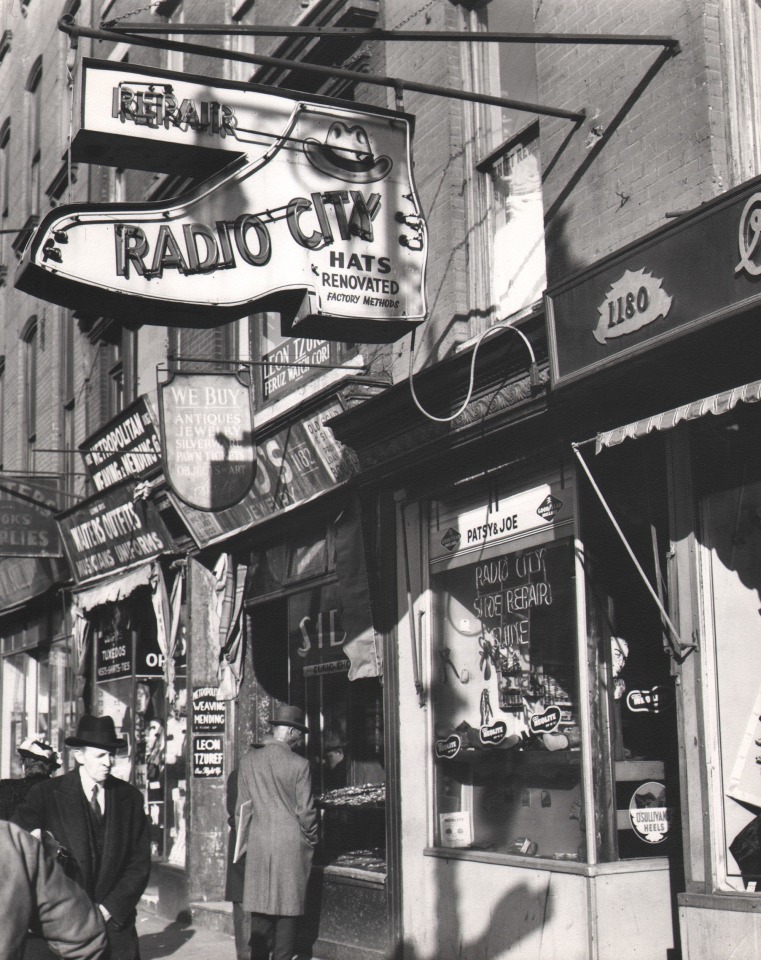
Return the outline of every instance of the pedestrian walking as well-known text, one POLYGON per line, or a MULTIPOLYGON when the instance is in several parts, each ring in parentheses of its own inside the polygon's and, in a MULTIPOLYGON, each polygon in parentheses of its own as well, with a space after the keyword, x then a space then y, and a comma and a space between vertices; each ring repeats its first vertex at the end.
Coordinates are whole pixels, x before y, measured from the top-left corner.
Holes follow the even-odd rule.
POLYGON ((145 814, 142 794, 135 787, 110 775, 116 750, 127 744, 117 737, 112 717, 84 715, 80 718, 76 734, 65 741, 73 750, 78 768, 69 773, 34 785, 12 819, 29 831, 39 831, 47 842, 55 845, 69 875, 86 891, 103 915, 110 949, 109 960, 139 960, 139 947, 135 924, 137 905, 149 879, 151 862, 148 819, 145 814))
POLYGON ((317 834, 317 818, 313 800, 311 774, 307 760, 292 751, 303 742, 307 728, 302 710, 292 705, 278 705, 270 722, 274 731, 260 748, 249 750, 240 761, 236 818, 239 829, 245 829, 245 813, 248 808, 250 815, 242 908, 251 913, 251 960, 268 960, 271 939, 272 960, 291 960, 294 953, 298 918, 305 913, 307 886, 317 834))
POLYGON ((224 900, 231 902, 233 907, 233 923, 236 953, 236 960, 251 960, 251 913, 243 908, 243 896, 246 858, 245 854, 236 861, 234 857, 236 845, 237 831, 235 817, 237 801, 239 769, 235 768, 227 779, 226 806, 230 831, 228 843, 224 900))
POLYGON ((21 956, 30 927, 42 937, 56 955, 71 960, 98 960, 105 955, 107 941, 103 919, 83 890, 64 874, 63 868, 48 856, 40 842, 15 824, 0 820, 0 862, 3 868, 0 872, 0 959, 11 960, 21 956))
POLYGON ((58 754, 44 738, 42 734, 37 733, 23 740, 17 748, 23 771, 23 777, 0 780, 0 820, 10 819, 18 805, 22 803, 31 787, 41 781, 49 779, 60 764, 58 754))

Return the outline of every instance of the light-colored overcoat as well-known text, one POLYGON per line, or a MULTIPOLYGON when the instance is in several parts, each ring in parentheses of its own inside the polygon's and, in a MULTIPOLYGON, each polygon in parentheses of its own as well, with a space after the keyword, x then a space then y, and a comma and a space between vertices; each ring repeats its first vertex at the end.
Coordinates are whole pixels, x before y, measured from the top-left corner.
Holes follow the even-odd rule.
POLYGON ((247 847, 243 897, 243 910, 275 916, 301 916, 305 911, 307 886, 317 834, 317 818, 313 800, 310 770, 306 760, 293 752, 287 743, 273 739, 246 753, 240 762, 236 816, 237 823, 241 805, 250 799, 252 806, 252 815, 247 847))

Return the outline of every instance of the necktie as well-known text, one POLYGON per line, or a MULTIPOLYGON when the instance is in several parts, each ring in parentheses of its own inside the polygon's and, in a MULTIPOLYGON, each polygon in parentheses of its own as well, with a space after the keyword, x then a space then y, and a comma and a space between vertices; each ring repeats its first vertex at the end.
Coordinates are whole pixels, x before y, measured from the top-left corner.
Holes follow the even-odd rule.
POLYGON ((90 808, 91 808, 95 824, 98 825, 102 822, 103 814, 98 799, 98 788, 97 784, 93 788, 92 795, 90 801, 90 808))

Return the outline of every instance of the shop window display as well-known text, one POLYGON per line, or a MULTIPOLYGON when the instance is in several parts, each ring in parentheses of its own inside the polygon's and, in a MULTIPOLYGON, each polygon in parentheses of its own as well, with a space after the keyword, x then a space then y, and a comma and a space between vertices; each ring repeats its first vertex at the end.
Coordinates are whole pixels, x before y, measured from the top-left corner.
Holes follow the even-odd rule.
POLYGON ((515 550, 507 544, 487 548, 469 562, 431 571, 434 622, 432 678, 436 796, 436 844, 441 846, 571 861, 585 860, 576 658, 576 612, 573 539, 565 538, 515 550))
POLYGON ((94 697, 94 713, 113 717, 119 736, 126 740, 126 748, 117 754, 112 774, 133 783, 143 792, 151 826, 152 856, 184 867, 186 854, 187 778, 186 764, 187 720, 186 650, 183 631, 176 653, 174 689, 169 697, 163 674, 163 658, 158 647, 151 603, 125 602, 101 606, 94 611, 96 678, 94 697), (99 677, 99 665, 113 668, 113 676, 104 670, 99 677))
POLYGON ((759 641, 759 601, 761 591, 761 479, 712 494, 701 503, 704 534, 703 569, 705 580, 710 586, 705 613, 709 635, 714 642, 717 677, 717 727, 721 756, 719 792, 722 798, 717 835, 721 840, 719 862, 723 864, 726 880, 720 879, 721 885, 736 891, 761 893, 761 670, 757 657, 747 655, 759 641))
POLYGON ((269 597, 263 602, 249 601, 250 633, 252 640, 252 663, 259 684, 270 697, 304 707, 310 729, 305 750, 312 769, 314 791, 320 819, 320 838, 314 862, 385 874, 385 780, 382 682, 377 676, 349 680, 351 662, 347 653, 340 588, 335 578, 334 532, 329 528, 326 536, 310 538, 307 533, 258 554, 251 592, 269 597), (272 642, 279 636, 288 643, 272 642))
MULTIPOLYGON (((580 488, 582 534, 584 543, 589 648, 595 647, 596 667, 592 698, 593 718, 600 735, 594 738, 599 760, 594 766, 599 860, 624 860, 677 855, 678 803, 676 699, 668 649, 669 641, 659 610, 596 497, 585 483, 580 488), (615 821, 607 815, 608 808, 616 810, 615 821)), ((668 606, 665 553, 669 546, 661 437, 652 437, 605 452, 593 463, 594 475, 637 560, 668 606)))
POLYGON ((18 777, 23 775, 16 747, 23 739, 38 731, 58 752, 60 756, 64 756, 64 737, 71 731, 75 711, 70 679, 67 675, 68 651, 69 639, 64 639, 31 651, 12 654, 4 659, 2 708, 3 712, 3 755, 10 765, 7 776, 18 777))

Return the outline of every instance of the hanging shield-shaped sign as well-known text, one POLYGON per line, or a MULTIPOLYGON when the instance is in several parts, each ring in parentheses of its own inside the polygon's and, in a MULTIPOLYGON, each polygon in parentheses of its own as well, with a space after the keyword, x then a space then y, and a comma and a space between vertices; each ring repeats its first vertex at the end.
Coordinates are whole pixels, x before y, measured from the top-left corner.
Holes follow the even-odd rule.
POLYGON ((216 511, 226 509, 239 503, 252 487, 255 474, 255 456, 250 385, 237 373, 194 373, 174 372, 166 382, 159 385, 159 400, 161 435, 165 475, 171 490, 186 503, 199 510, 216 511))

